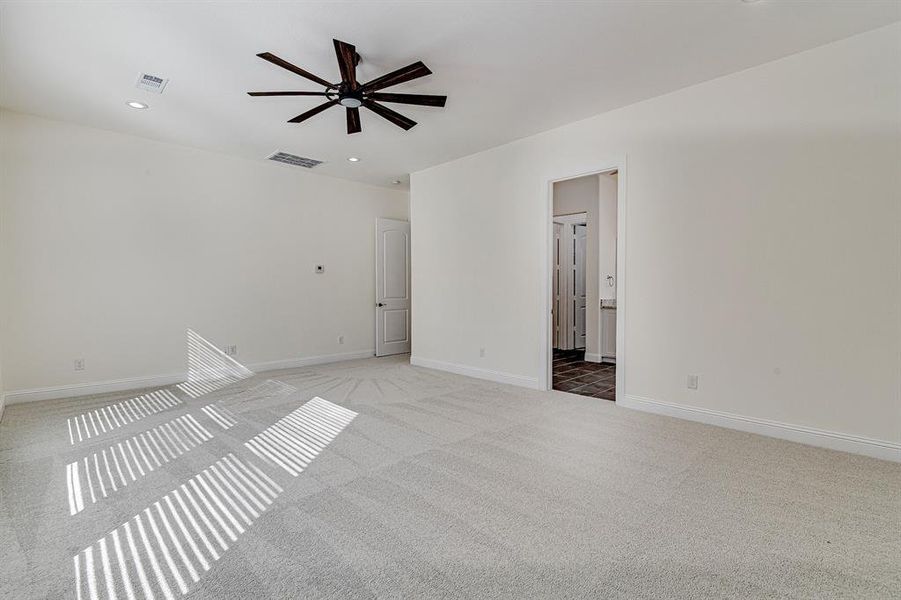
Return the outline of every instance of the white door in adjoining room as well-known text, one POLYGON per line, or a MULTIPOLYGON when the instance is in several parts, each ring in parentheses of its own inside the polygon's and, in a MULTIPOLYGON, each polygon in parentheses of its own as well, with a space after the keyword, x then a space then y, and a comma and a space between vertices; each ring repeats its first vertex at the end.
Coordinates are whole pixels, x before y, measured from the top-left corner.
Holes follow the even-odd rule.
POLYGON ((561 286, 565 286, 566 278, 562 270, 563 266, 561 252, 561 245, 563 241, 562 231, 564 226, 559 223, 554 223, 554 252, 552 306, 553 334, 553 348, 560 348, 564 320, 562 306, 563 299, 565 295, 561 286))
POLYGON ((587 230, 585 213, 554 216, 554 240, 553 293, 551 310, 554 321, 553 349, 568 350, 584 348, 586 339, 586 291, 587 285, 586 272, 587 230))
POLYGON ((583 224, 573 225, 573 317, 574 348, 584 349, 586 345, 586 265, 587 226, 583 224))
POLYGON ((410 281, 410 222, 378 217, 377 221, 376 250, 376 356, 382 356, 411 352, 411 304, 410 281))

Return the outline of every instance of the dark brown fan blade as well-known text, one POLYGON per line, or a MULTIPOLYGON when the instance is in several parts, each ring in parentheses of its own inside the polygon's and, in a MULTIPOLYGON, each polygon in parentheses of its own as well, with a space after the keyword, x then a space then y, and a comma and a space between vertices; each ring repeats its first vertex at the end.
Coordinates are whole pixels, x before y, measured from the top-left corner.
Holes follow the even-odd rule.
POLYGON ((271 92, 248 92, 248 95, 255 97, 268 96, 327 96, 326 92, 293 91, 292 91, 275 91, 271 92))
POLYGON ((355 67, 355 63, 356 51, 354 46, 336 39, 333 39, 335 49, 341 75, 342 81, 348 84, 351 90, 359 87, 356 80, 355 67))
POLYGON ((410 129, 416 125, 416 122, 390 109, 370 100, 364 99, 363 101, 363 105, 380 116, 388 120, 398 126, 406 130, 410 129))
POLYGON ((323 79, 304 70, 268 52, 257 54, 257 56, 296 74, 326 87, 330 87, 333 85, 323 79))
POLYGON ((431 74, 431 71, 420 61, 412 64, 382 76, 363 85, 361 91, 368 92, 374 91, 402 83, 431 74))
POLYGON ((299 123, 337 104, 339 101, 335 99, 315 107, 295 117, 288 121, 290 123, 299 123))
POLYGON ((432 106, 441 107, 445 106, 447 96, 415 94, 404 94, 375 92, 367 95, 368 99, 384 102, 398 103, 414 105, 432 106))
POLYGON ((346 108, 347 132, 349 134, 357 133, 361 131, 361 124, 359 110, 358 108, 346 108))

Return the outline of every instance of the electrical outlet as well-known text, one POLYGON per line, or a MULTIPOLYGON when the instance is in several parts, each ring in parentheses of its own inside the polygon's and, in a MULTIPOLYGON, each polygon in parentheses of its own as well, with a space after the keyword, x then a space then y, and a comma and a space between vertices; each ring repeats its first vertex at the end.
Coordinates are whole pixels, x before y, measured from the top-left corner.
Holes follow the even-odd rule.
POLYGON ((238 352, 237 351, 237 346, 235 345, 230 345, 226 347, 226 352, 225 352, 227 356, 236 356, 238 352))
POLYGON ((483 346, 479 351, 479 356, 481 357, 485 357, 485 349, 483 346))
POLYGON ((344 344, 344 337, 345 336, 341 335, 337 337, 338 344, 344 344))
POLYGON ((85 370, 85 363, 84 359, 79 358, 74 360, 74 370, 77 371, 81 371, 85 370))
POLYGON ((697 390, 699 383, 699 375, 687 375, 687 389, 697 390))

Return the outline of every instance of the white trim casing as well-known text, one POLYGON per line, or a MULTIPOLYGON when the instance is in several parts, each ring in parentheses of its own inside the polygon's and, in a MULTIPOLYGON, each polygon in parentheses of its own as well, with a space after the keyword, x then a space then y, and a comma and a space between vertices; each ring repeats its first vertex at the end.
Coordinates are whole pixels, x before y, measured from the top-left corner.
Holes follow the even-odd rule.
MULTIPOLYGON (((8 405, 39 401, 126 391, 145 388, 169 386, 186 381, 186 373, 171 374, 82 383, 68 385, 9 391, 4 394, 4 403, 8 405)), ((246 367, 255 372, 263 372, 373 357, 375 350, 363 350, 363 351, 295 358, 251 364, 246 367)))
POLYGON ((538 379, 475 367, 431 359, 411 356, 410 361, 411 365, 449 372, 485 380, 539 390, 544 390, 538 379))
POLYGON ((857 454, 901 463, 901 443, 875 439, 753 417, 740 415, 698 407, 686 406, 633 395, 617 396, 617 405, 627 408, 684 419, 814 446, 857 454))

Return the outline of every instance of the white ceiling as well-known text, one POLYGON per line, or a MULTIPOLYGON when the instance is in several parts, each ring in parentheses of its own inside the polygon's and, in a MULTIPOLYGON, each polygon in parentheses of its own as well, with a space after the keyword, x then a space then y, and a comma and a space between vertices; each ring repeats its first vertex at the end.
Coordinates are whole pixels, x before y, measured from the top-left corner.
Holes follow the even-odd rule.
POLYGON ((314 172, 386 186, 409 173, 538 132, 901 20, 901 4, 896 0, 762 0, 748 4, 739 0, 590 1, 586 2, 206 2, 3 2, 0 6, 0 105, 15 110, 259 160, 277 149, 327 161, 314 172), (388 105, 419 122, 409 133, 362 109, 363 133, 347 136, 343 110, 334 107, 300 125, 285 122, 321 101, 317 98, 249 98, 246 90, 321 90, 314 84, 255 57, 267 50, 328 80, 338 80, 332 37, 354 43, 363 58, 357 74, 362 82, 421 59, 435 74, 385 91, 447 94, 446 108, 388 105), (171 78, 162 96, 135 89, 134 82, 141 71, 171 78), (134 99, 150 103, 150 110, 130 110, 124 102, 134 99), (359 163, 346 162, 348 156, 359 156, 359 163))

